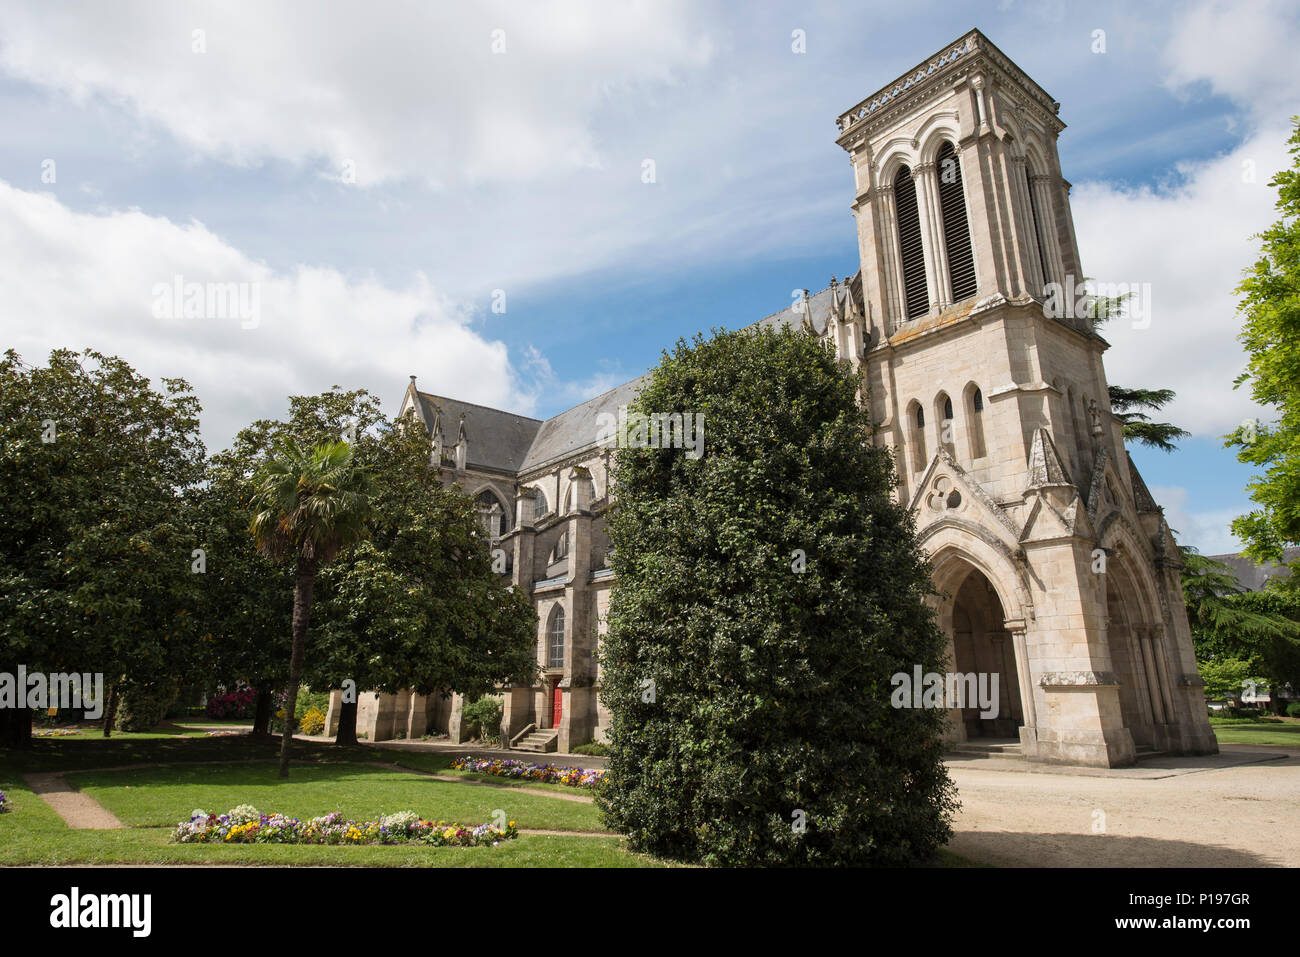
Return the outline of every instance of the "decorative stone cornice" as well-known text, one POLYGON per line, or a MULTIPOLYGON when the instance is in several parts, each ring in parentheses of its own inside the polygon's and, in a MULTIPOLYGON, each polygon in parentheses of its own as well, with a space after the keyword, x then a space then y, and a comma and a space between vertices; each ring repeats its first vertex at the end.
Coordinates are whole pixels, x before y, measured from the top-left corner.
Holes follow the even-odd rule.
POLYGON ((923 63, 862 101, 840 116, 836 123, 842 133, 848 131, 861 120, 873 115, 879 110, 924 84, 930 83, 939 74, 950 72, 949 68, 964 56, 975 51, 979 31, 973 31, 945 48, 943 52, 923 63))
MULTIPOLYGON (((937 54, 863 100, 837 118, 836 123, 841 135, 837 141, 846 150, 856 149, 870 128, 877 128, 893 120, 905 109, 913 109, 935 95, 949 91, 967 81, 979 96, 986 85, 984 70, 991 68, 1013 83, 1016 91, 1028 100, 1034 110, 1048 125, 1063 128, 1058 116, 1059 104, 1055 101, 978 30, 972 30, 937 54)), ((990 90, 998 85, 995 75, 987 85, 990 90)), ((985 130, 986 117, 981 116, 981 131, 985 130)))

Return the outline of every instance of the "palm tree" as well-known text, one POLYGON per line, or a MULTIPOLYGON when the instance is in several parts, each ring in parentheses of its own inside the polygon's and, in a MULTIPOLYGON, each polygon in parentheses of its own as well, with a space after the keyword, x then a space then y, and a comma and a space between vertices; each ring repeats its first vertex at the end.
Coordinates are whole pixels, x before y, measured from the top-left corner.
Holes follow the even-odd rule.
POLYGON ((279 772, 281 778, 287 777, 294 717, 311 612, 314 582, 318 570, 368 535, 367 522, 371 512, 371 477, 367 471, 353 463, 351 447, 343 442, 324 443, 307 452, 290 440, 278 444, 257 474, 251 503, 255 513, 250 526, 258 550, 273 562, 294 561, 296 565, 292 627, 292 645, 279 772))

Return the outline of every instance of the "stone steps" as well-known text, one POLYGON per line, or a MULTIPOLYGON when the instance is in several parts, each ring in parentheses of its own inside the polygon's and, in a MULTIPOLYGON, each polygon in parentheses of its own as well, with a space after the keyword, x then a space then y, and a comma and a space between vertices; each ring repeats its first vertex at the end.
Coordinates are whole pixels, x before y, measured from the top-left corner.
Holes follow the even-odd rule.
POLYGON ((1006 739, 999 739, 985 740, 975 739, 961 742, 949 748, 953 752, 969 754, 977 754, 990 757, 999 756, 1009 756, 1013 757, 1021 755, 1021 748, 1018 740, 1006 739))
POLYGON ((553 752, 557 750, 558 732, 554 730, 543 730, 532 732, 514 744, 512 749, 537 753, 553 752))

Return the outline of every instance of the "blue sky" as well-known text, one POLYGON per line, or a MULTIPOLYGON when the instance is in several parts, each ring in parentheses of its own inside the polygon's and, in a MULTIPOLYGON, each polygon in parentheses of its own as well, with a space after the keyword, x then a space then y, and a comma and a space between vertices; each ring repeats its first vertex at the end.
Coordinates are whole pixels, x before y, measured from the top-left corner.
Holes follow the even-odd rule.
POLYGON ((1211 553, 1234 549, 1226 522, 1247 507, 1245 470, 1216 438, 1258 410, 1230 383, 1242 366, 1232 288, 1256 250, 1249 236, 1272 221, 1271 175, 1284 161, 1287 118, 1300 100, 1295 58, 1300 20, 1293 4, 1152 3, 760 4, 539 2, 526 5, 125 3, 109 6, 8 3, 0 30, 0 329, 30 362, 61 345, 117 351, 150 375, 184 375, 205 402, 204 438, 215 449, 251 418, 283 413, 286 394, 363 385, 396 403, 412 372, 424 389, 544 417, 645 371, 675 339, 717 325, 738 327, 785 306, 794 288, 818 289, 857 270, 848 160, 835 144, 835 116, 976 25, 1062 104, 1061 152, 1086 272, 1101 279, 1151 284, 1151 327, 1106 329, 1111 382, 1178 389, 1169 417, 1195 434, 1174 456, 1135 450, 1136 461, 1183 538, 1211 553), (259 323, 158 318, 157 287, 174 279, 256 284, 260 297, 259 323), (806 53, 791 50, 794 30, 806 35, 806 53), (655 161, 655 183, 641 181, 645 160, 655 161), (505 313, 490 310, 495 290, 505 294, 505 313))

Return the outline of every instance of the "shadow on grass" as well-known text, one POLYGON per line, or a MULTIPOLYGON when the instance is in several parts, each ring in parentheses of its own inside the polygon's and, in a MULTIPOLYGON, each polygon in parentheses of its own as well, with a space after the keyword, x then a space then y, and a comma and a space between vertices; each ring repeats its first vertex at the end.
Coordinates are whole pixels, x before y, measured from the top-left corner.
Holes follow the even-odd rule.
MULTIPOLYGON (((34 739, 29 749, 0 749, 0 763, 21 773, 47 771, 60 772, 148 763, 216 763, 228 761, 258 761, 278 759, 281 739, 247 734, 223 737, 194 736, 181 733, 136 736, 118 733, 107 739, 97 735, 34 739)), ((294 740, 290 760, 297 762, 323 763, 383 760, 383 756, 362 746, 340 748, 334 745, 294 740)))

